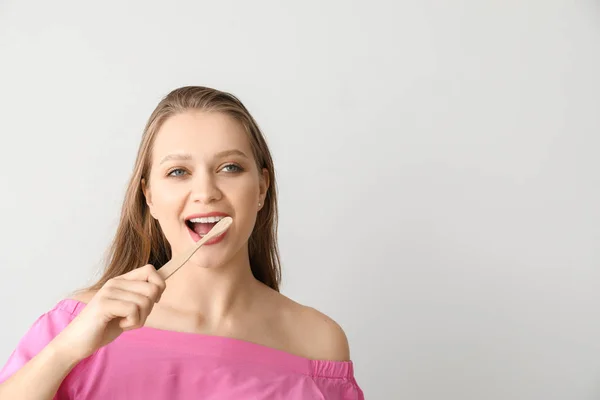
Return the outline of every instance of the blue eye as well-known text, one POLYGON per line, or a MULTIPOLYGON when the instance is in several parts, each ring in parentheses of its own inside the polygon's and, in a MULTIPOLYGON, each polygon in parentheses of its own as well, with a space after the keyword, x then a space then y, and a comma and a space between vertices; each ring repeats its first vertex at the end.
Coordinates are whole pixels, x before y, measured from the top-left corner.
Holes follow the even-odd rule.
POLYGON ((169 172, 168 176, 178 177, 182 176, 185 172, 183 169, 179 168, 175 169, 174 169, 169 172), (179 172, 181 173, 178 173, 179 172))
POLYGON ((242 172, 243 170, 241 167, 235 164, 228 164, 224 166, 223 169, 226 172, 242 172))

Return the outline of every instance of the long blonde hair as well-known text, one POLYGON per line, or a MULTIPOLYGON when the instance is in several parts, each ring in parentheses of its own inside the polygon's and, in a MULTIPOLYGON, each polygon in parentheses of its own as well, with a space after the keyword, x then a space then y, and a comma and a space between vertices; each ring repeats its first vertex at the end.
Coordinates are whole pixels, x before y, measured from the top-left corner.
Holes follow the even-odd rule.
POLYGON ((158 223, 150 214, 142 189, 142 180, 147 179, 151 164, 151 152, 156 135, 163 123, 171 116, 190 110, 225 113, 238 121, 244 128, 248 136, 256 163, 259 171, 265 167, 268 171, 270 184, 263 206, 259 212, 255 226, 248 243, 251 269, 255 278, 275 290, 279 291, 281 276, 280 260, 277 242, 277 199, 274 167, 271 155, 262 133, 257 124, 244 105, 234 95, 211 88, 195 86, 186 86, 174 90, 162 99, 149 118, 143 133, 133 172, 128 185, 116 233, 107 255, 107 264, 100 279, 88 290, 98 290, 109 280, 146 264, 151 264, 158 269, 171 258, 171 248, 158 223))

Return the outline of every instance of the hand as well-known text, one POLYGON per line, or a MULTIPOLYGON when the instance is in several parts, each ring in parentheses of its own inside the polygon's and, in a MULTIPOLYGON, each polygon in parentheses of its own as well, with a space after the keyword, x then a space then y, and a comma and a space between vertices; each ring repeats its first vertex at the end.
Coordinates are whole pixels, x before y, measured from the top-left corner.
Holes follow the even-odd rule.
POLYGON ((106 282, 80 313, 57 337, 60 348, 68 352, 72 359, 79 361, 91 355, 98 349, 110 343, 125 331, 139 328, 143 326, 155 303, 158 302, 165 288, 165 282, 158 274, 153 266, 148 264, 106 282))

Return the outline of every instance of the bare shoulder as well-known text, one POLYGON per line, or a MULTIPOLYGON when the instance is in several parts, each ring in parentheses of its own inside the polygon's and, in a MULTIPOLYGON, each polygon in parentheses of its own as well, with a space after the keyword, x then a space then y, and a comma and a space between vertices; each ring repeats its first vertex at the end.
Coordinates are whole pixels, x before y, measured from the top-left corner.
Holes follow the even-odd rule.
POLYGON ((304 310, 304 318, 299 322, 304 324, 308 334, 312 332, 311 336, 316 351, 312 358, 319 359, 341 361, 348 361, 350 358, 349 346, 346 334, 340 325, 330 317, 319 311, 313 308, 305 306, 301 306, 304 310))
POLYGON ((298 303, 290 299, 282 294, 280 300, 284 308, 284 319, 288 331, 296 344, 297 352, 307 358, 315 360, 350 361, 350 351, 347 337, 344 331, 340 325, 330 317, 316 309, 298 303))
POLYGON ((80 291, 76 292, 70 296, 69 297, 69 298, 86 304, 89 303, 94 296, 97 292, 98 291, 87 290, 83 290, 85 291, 80 291))

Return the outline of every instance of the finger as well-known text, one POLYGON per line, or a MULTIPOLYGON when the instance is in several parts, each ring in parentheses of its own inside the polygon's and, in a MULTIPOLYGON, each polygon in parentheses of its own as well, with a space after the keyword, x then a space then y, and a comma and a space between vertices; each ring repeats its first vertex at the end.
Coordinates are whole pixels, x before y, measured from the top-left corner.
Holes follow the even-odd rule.
POLYGON ((158 286, 153 283, 145 281, 132 280, 118 279, 112 279, 105 284, 104 289, 107 290, 111 288, 115 288, 132 292, 134 292, 147 297, 153 301, 153 302, 157 302, 162 292, 158 286))
POLYGON ((139 321, 140 326, 144 325, 145 321, 152 310, 153 309, 154 301, 148 297, 138 293, 130 291, 112 287, 113 288, 108 288, 104 295, 105 297, 116 300, 119 300, 136 304, 138 307, 138 311, 139 321))
POLYGON ((132 329, 141 326, 140 322, 140 314, 139 307, 136 303, 105 297, 100 300, 101 308, 106 314, 109 321, 120 318, 119 325, 122 329, 132 329))
POLYGON ((147 264, 142 267, 137 268, 127 273, 120 276, 119 278, 127 280, 138 280, 147 281, 153 283, 158 286, 162 293, 166 287, 166 284, 163 278, 159 275, 154 267, 150 264, 147 264))

